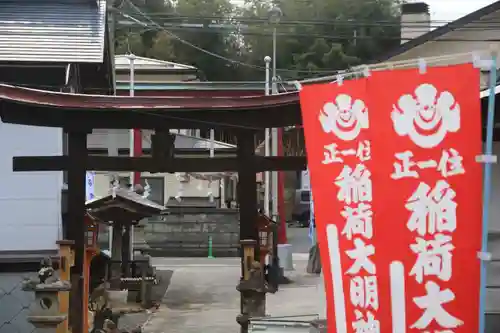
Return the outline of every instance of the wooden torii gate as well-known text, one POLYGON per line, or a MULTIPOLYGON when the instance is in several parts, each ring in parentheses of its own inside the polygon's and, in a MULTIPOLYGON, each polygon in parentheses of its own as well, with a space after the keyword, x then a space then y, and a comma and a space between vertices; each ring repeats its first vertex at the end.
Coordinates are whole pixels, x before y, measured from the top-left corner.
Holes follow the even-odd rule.
MULTIPOLYGON (((68 190, 67 203, 69 225, 68 237, 75 242, 75 267, 72 273, 72 282, 76 285, 74 290, 76 303, 71 305, 77 313, 82 313, 82 278, 85 226, 84 220, 85 204, 85 178, 87 170, 100 171, 179 172, 239 172, 238 193, 240 212, 240 240, 252 240, 258 243, 259 235, 257 224, 257 196, 256 173, 266 171, 304 170, 306 166, 306 157, 264 157, 255 155, 255 132, 267 128, 301 125, 301 118, 298 94, 293 93, 270 96, 217 98, 141 97, 91 96, 50 92, 4 85, 0 85, 0 117, 6 123, 63 128, 68 138, 68 153, 64 156, 46 156, 14 157, 13 164, 14 171, 67 171, 68 190), (177 158, 174 153, 173 142, 170 137, 169 129, 206 129, 219 128, 233 132, 237 139, 237 156, 226 158, 177 158), (152 138, 152 157, 123 157, 89 156, 87 150, 87 136, 94 129, 127 129, 131 128, 152 129, 156 133, 152 138)), ((73 333, 83 333, 81 319, 76 316, 73 321, 73 333)), ((242 305, 247 296, 242 293, 242 305)))

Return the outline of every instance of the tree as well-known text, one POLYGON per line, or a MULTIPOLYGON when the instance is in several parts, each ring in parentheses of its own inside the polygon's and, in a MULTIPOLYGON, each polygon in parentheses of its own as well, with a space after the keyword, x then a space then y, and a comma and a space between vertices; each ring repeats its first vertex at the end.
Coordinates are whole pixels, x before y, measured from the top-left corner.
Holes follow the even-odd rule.
POLYGON ((125 53, 132 52, 137 55, 192 65, 202 70, 209 80, 235 80, 242 79, 243 72, 239 70, 238 60, 241 46, 232 28, 231 16, 234 12, 234 7, 229 0, 180 0, 175 2, 154 0, 137 0, 131 6, 124 5, 123 12, 148 26, 146 27, 136 25, 123 27, 116 33, 117 53, 125 53), (228 27, 224 29, 212 29, 212 26, 228 27), (223 59, 235 59, 234 63, 223 59))
MULTIPOLYGON (((166 36, 159 34, 159 29, 142 17, 141 13, 149 17, 160 13, 166 17, 171 17, 175 15, 173 3, 169 0, 132 0, 128 1, 122 0, 117 6, 119 10, 124 12, 132 17, 137 17, 139 22, 143 22, 146 26, 138 26, 137 22, 129 19, 129 25, 118 24, 118 28, 115 32, 115 46, 117 54, 133 53, 134 55, 149 57, 160 52, 152 52, 158 42, 161 41, 163 51, 160 58, 165 58, 173 56, 173 52, 171 44, 169 40, 164 38, 166 36)), ((119 21, 125 21, 123 17, 119 16, 119 21)))
POLYGON ((277 26, 277 67, 283 69, 277 72, 283 78, 302 77, 324 71, 344 69, 357 64, 369 61, 391 48, 399 44, 399 0, 380 0, 376 1, 356 0, 320 0, 284 1, 277 3, 264 2, 260 0, 247 0, 247 7, 241 11, 242 21, 247 21, 251 27, 244 39, 245 45, 248 49, 248 61, 253 64, 262 64, 264 56, 272 54, 272 26, 264 21, 268 12, 274 5, 280 6, 283 16, 277 26), (260 24, 256 24, 257 20, 261 19, 260 24))
POLYGON ((277 62, 278 74, 284 79, 324 75, 337 69, 345 69, 351 66, 369 61, 399 44, 399 0, 290 0, 272 3, 265 0, 245 0, 245 6, 235 7, 230 0, 133 0, 135 6, 148 16, 145 18, 138 14, 136 9, 125 6, 121 9, 147 25, 121 26, 116 35, 118 53, 132 52, 139 55, 196 66, 205 73, 208 80, 263 80, 264 56, 272 56, 272 37, 274 27, 277 33, 277 62), (268 21, 268 12, 275 4, 281 8, 283 15, 278 25, 274 26, 268 21))
POLYGON ((178 40, 174 42, 176 61, 183 63, 190 64, 202 70, 209 80, 235 80, 240 79, 238 62, 231 62, 224 59, 238 59, 241 46, 237 41, 238 37, 234 33, 233 23, 231 20, 234 10, 234 5, 228 0, 179 0, 176 7, 176 12, 180 18, 177 22, 178 24, 194 22, 199 26, 196 29, 181 31, 175 34, 189 43, 184 43, 178 40), (211 55, 206 52, 201 51, 200 48, 218 56, 211 55), (193 47, 194 44, 197 48, 193 47))

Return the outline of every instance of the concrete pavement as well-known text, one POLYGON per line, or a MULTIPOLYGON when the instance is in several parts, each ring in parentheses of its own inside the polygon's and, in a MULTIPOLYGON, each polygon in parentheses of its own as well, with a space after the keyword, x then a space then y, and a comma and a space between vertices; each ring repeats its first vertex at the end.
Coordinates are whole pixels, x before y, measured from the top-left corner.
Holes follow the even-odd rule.
MULTIPOLYGON (((171 282, 160 308, 149 320, 144 326, 144 333, 197 333, 201 332, 214 333, 239 333, 239 326, 236 322, 236 317, 239 313, 240 303, 240 296, 235 288, 240 276, 240 263, 238 258, 218 258, 214 259, 196 258, 154 258, 153 262, 158 270, 167 269, 175 270, 171 282)), ((319 284, 320 276, 310 275, 305 272, 307 264, 307 253, 294 254, 295 271, 285 273, 294 281, 291 285, 282 286, 276 294, 267 296, 267 313, 272 316, 282 316, 316 314, 323 313, 324 295, 319 284)))
POLYGON ((288 242, 292 245, 292 249, 294 253, 308 253, 311 246, 311 241, 308 236, 309 228, 304 228, 298 227, 295 225, 289 225, 287 229, 287 234, 288 242))

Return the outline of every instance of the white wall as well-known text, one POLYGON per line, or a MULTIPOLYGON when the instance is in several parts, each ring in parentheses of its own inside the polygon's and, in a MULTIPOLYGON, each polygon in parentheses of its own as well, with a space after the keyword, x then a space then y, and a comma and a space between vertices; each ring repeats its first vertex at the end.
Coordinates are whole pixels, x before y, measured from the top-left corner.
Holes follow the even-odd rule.
MULTIPOLYGON (((450 32, 435 40, 429 41, 387 60, 389 62, 439 56, 458 54, 479 51, 487 51, 493 46, 500 47, 500 42, 498 42, 498 37, 500 33, 500 28, 494 23, 500 21, 500 11, 497 11, 463 27, 450 32), (484 29, 477 28, 484 27, 484 29)), ((451 57, 434 65, 444 66, 472 61, 472 54, 459 57, 451 57)), ((487 84, 487 77, 483 77, 481 84, 484 89, 487 84)), ((500 66, 500 57, 497 62, 500 66)))
POLYGON ((47 155, 62 155, 62 130, 58 129, 5 124, 0 121, 0 233, 0 251, 33 250, 49 250, 56 249, 55 242, 59 239, 61 232, 61 204, 62 172, 12 172, 12 156, 47 155))
MULTIPOLYGON (((107 149, 109 145, 109 136, 112 135, 117 149, 128 149, 130 144, 130 131, 121 129, 94 129, 92 133, 88 137, 88 149, 107 149)), ((191 177, 190 182, 183 185, 182 197, 208 197, 209 191, 209 181, 199 180, 191 177)), ((176 197, 180 188, 180 182, 174 174, 164 173, 158 173, 154 174, 146 173, 141 173, 145 177, 164 177, 164 197, 167 202, 168 197, 176 197)), ((191 149, 195 148, 202 149, 206 149, 207 155, 210 144, 208 140, 200 140, 194 137, 188 136, 184 133, 180 133, 185 135, 177 135, 175 141, 175 147, 178 149, 191 149)), ((109 178, 108 173, 97 173, 95 180, 95 196, 101 197, 107 194, 109 189, 109 178)), ((142 147, 147 149, 151 147, 150 136, 154 131, 146 130, 143 133, 142 147)), ((220 181, 213 181, 211 185, 212 196, 216 197, 220 196, 220 181)), ((226 148, 229 148, 227 144, 215 142, 215 147, 219 154, 226 148)), ((130 173, 119 173, 119 175, 127 177, 130 173)), ((235 152, 229 152, 227 156, 232 156, 235 152)), ((195 157, 195 155, 185 157, 195 157)))
MULTIPOLYGON (((209 191, 208 187, 209 183, 208 181, 200 180, 191 177, 190 182, 184 184, 182 197, 201 197, 208 196, 209 191)), ((175 197, 180 189, 180 182, 174 174, 164 173, 153 174, 147 173, 142 173, 142 176, 147 177, 165 177, 164 188, 164 196, 166 203, 169 197, 175 197)), ((95 193, 96 197, 101 197, 107 195, 109 190, 109 174, 97 173, 95 179, 95 193)), ((218 197, 220 194, 220 185, 219 181, 213 181, 211 185, 212 193, 214 197, 218 197)), ((119 176, 128 176, 130 173, 120 173, 119 176)))

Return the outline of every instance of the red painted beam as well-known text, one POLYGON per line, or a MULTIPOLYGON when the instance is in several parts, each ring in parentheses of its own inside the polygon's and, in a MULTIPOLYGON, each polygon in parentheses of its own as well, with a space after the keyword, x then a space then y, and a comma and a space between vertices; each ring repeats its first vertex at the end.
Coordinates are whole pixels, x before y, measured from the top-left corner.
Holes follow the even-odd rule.
MULTIPOLYGON (((285 204, 284 192, 285 182, 285 175, 282 171, 278 173, 278 213, 280 222, 278 232, 278 244, 287 244, 287 230, 285 204)), ((283 140, 283 129, 278 127, 278 149, 277 154, 280 158, 284 155, 283 140)))

